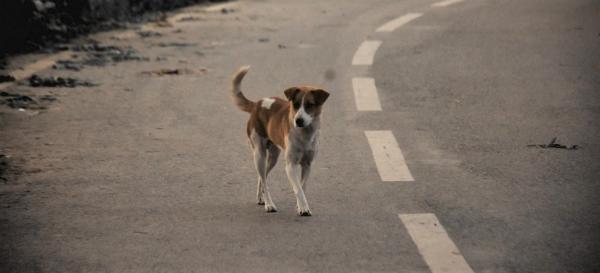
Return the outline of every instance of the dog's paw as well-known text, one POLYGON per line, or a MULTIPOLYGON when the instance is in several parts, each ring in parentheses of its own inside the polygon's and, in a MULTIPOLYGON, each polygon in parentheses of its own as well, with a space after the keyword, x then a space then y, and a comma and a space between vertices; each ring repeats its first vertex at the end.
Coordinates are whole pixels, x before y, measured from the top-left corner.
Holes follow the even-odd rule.
POLYGON ((312 215, 310 211, 311 210, 299 210, 298 213, 299 216, 310 216, 312 215))
POLYGON ((266 203, 262 200, 258 200, 257 203, 257 204, 262 206, 263 205, 266 203))
POLYGON ((277 209, 275 205, 265 205, 265 211, 268 213, 272 213, 277 212, 277 209))

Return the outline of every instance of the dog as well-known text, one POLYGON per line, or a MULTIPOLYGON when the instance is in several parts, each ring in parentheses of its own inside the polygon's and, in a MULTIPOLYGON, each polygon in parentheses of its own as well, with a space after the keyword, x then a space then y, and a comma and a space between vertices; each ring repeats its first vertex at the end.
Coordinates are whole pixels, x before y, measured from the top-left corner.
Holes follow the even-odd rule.
POLYGON ((305 194, 312 163, 317 153, 320 119, 323 105, 329 96, 328 92, 320 88, 311 86, 296 86, 288 88, 284 92, 286 99, 275 97, 270 97, 254 102, 246 98, 241 90, 241 83, 250 66, 239 67, 233 77, 230 95, 236 106, 241 110, 251 114, 247 123, 247 134, 253 152, 255 167, 258 174, 257 193, 257 200, 259 205, 264 205, 265 212, 276 212, 277 208, 273 202, 270 194, 267 179, 269 173, 276 164, 281 151, 284 151, 286 163, 285 170, 296 198, 297 212, 299 216, 312 216, 305 194))

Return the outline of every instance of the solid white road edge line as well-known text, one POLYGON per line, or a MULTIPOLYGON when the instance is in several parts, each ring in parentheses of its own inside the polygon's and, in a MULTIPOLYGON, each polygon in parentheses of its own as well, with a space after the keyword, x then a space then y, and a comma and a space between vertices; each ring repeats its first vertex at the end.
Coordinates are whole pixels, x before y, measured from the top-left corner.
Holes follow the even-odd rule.
POLYGON ((415 181, 405 161, 404 157, 392 132, 390 131, 364 131, 372 151, 376 166, 382 181, 389 182, 404 182, 415 181))
POLYGON ((404 15, 390 21, 384 24, 378 28, 377 27, 376 32, 392 32, 398 28, 423 15, 422 13, 409 13, 404 15))
POLYGON ((381 41, 367 40, 362 43, 359 47, 355 53, 352 61, 352 65, 372 65, 373 63, 374 56, 377 50, 381 44, 381 41))
POLYGON ((473 271, 464 258, 456 246, 450 238, 434 214, 426 213, 424 214, 400 214, 398 215, 418 249, 422 257, 429 267, 432 273, 473 273, 473 271))
POLYGON ((355 100, 356 106, 358 111, 380 111, 382 110, 379 98, 374 79, 365 77, 356 77, 352 79, 355 100))

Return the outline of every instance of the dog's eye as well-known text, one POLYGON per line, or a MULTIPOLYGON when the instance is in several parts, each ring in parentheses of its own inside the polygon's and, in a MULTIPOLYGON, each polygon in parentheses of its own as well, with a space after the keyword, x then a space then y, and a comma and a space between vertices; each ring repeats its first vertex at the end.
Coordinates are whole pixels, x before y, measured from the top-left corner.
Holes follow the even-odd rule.
POLYGON ((293 105, 294 109, 299 109, 300 107, 300 102, 294 102, 293 105))
POLYGON ((309 109, 315 106, 315 104, 311 103, 306 103, 305 106, 308 110, 309 109))

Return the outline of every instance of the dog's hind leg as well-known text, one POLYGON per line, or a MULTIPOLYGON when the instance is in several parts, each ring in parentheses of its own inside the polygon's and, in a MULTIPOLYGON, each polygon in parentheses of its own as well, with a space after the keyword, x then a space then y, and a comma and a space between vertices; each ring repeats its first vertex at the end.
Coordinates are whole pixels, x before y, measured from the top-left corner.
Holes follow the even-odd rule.
POLYGON ((264 205, 263 192, 263 187, 262 178, 259 176, 257 180, 257 204, 260 205, 264 205))
POLYGON ((254 159, 255 165, 258 175, 257 195, 258 203, 264 203, 265 209, 268 212, 276 212, 277 209, 271 198, 267 183, 267 139, 260 136, 255 133, 252 134, 253 149, 254 159))
POLYGON ((260 195, 263 200, 265 207, 266 212, 276 212, 277 209, 271 198, 269 188, 267 182, 269 173, 273 168, 276 165, 280 151, 276 146, 271 143, 267 143, 266 164, 266 169, 263 182, 261 184, 260 191, 261 189, 260 195))
POLYGON ((280 152, 279 148, 272 143, 268 143, 267 152, 267 165, 266 176, 267 178, 270 172, 276 164, 279 156, 280 152))
POLYGON ((257 204, 262 206, 264 204, 263 193, 263 180, 260 169, 262 169, 261 164, 265 165, 264 164, 264 158, 260 155, 260 151, 261 147, 260 140, 253 133, 249 140, 253 153, 253 157, 255 165, 255 168, 258 174, 257 179, 257 204))

